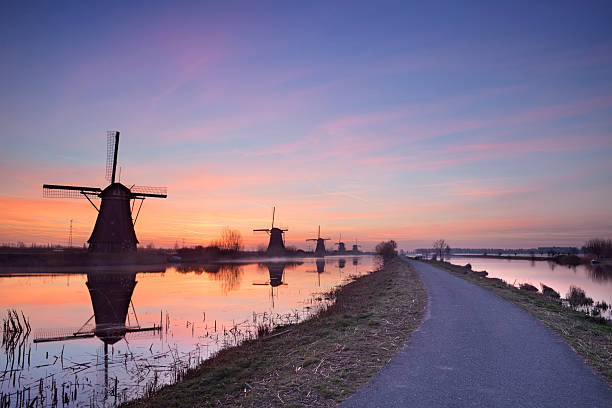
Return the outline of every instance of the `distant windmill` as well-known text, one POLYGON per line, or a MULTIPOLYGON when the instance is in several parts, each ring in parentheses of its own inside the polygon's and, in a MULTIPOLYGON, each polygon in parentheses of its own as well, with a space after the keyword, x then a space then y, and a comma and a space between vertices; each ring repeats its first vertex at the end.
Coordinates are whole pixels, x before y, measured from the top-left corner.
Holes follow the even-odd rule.
POLYGON ((50 198, 86 198, 99 213, 92 233, 88 241, 90 252, 131 252, 136 251, 138 240, 135 233, 134 226, 138 218, 144 199, 148 197, 159 198, 167 198, 166 187, 133 186, 129 188, 119 182, 115 182, 119 139, 119 131, 108 131, 107 136, 107 158, 106 179, 112 183, 105 188, 76 186, 43 184, 43 197, 50 198), (133 210, 136 200, 141 200, 137 213, 134 218, 133 210), (100 209, 95 205, 91 198, 101 198, 100 209))
POLYGON ((318 234, 317 238, 306 239, 306 241, 316 241, 316 246, 314 254, 317 257, 324 257, 326 253, 326 251, 324 241, 329 240, 331 239, 329 238, 321 238, 320 233, 320 226, 319 224, 318 230, 318 234))
POLYGON ((346 253, 346 249, 345 244, 341 239, 341 235, 340 233, 339 240, 337 243, 334 244, 338 246, 338 253, 340 254, 342 254, 346 253))
POLYGON ((275 213, 275 207, 273 207, 273 214, 271 228, 269 229, 254 229, 253 232, 267 232, 270 236, 269 244, 266 253, 269 256, 277 257, 281 257, 285 255, 285 248, 283 236, 284 232, 288 231, 288 229, 283 229, 274 227, 275 213))
POLYGON ((352 247, 352 251, 350 251, 354 254, 356 254, 360 253, 359 247, 361 246, 357 244, 357 239, 355 239, 355 243, 352 247))

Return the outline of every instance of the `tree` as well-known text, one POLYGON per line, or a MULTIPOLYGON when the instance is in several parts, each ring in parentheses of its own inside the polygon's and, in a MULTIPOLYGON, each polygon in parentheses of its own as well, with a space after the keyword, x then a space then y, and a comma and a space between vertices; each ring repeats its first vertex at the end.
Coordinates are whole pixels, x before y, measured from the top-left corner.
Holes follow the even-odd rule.
POLYGON ((439 239, 433 243, 433 248, 439 259, 442 260, 443 258, 443 254, 446 253, 450 253, 450 247, 446 242, 444 239, 439 239))
POLYGON ((383 241, 376 245, 375 250, 377 256, 381 257, 384 263, 386 263, 392 259, 397 256, 397 243, 393 240, 388 241, 383 241))
POLYGON ((587 242, 584 247, 585 252, 595 255, 598 258, 602 257, 606 258, 608 257, 612 257, 612 240, 608 239, 604 239, 596 238, 597 239, 592 239, 587 242))
POLYGON ((222 231, 221 236, 218 240, 211 244, 220 248, 221 250, 235 254, 241 250, 243 246, 243 242, 241 234, 238 230, 233 230, 226 226, 222 231))

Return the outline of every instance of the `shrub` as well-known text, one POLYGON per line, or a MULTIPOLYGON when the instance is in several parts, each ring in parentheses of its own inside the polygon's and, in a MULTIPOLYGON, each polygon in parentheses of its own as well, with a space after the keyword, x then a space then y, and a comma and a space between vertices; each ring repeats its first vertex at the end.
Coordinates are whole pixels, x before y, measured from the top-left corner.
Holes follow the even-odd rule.
POLYGON ((574 308, 581 306, 589 306, 593 304, 593 298, 587 297, 583 289, 575 286, 570 286, 570 291, 566 294, 566 299, 570 304, 574 308))
POLYGON ((541 283, 542 292, 544 296, 552 298, 559 299, 560 297, 560 293, 556 291, 552 288, 545 285, 541 283))
POLYGON ((538 289, 534 286, 530 284, 526 283, 523 283, 519 285, 520 290, 521 290, 533 293, 537 293, 538 291, 538 289))
POLYGON ((598 301, 595 305, 594 307, 603 311, 607 311, 610 306, 604 301, 598 301))
POLYGON ((471 270, 472 270, 472 267, 470 263, 467 263, 465 266, 466 269, 471 270))
POLYGON ((376 245, 375 251, 378 256, 382 258, 383 262, 385 263, 397 256, 397 243, 393 240, 388 241, 384 241, 376 245))

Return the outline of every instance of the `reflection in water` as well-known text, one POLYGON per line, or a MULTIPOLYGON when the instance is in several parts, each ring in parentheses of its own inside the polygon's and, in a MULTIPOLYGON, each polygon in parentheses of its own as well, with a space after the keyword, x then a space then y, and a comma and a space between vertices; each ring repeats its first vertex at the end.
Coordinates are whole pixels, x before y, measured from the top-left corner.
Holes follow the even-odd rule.
POLYGON ((268 282, 261 283, 257 282, 253 282, 253 285, 265 286, 269 285, 271 290, 270 295, 272 309, 275 306, 274 301, 278 294, 278 290, 274 293, 274 288, 288 284, 284 282, 284 274, 286 269, 294 269, 304 262, 278 261, 272 261, 270 262, 262 263, 258 264, 258 268, 263 268, 268 269, 269 278, 268 282))
POLYGON ((600 265, 602 264, 595 265, 591 265, 586 265, 587 275, 595 281, 601 282, 605 282, 612 281, 612 265, 600 265))
POLYGON ((210 263, 212 264, 194 265, 182 265, 176 266, 176 270, 181 273, 194 273, 198 275, 204 273, 208 274, 212 280, 221 282, 222 291, 226 294, 240 287, 243 273, 243 265, 239 264, 225 263, 210 263))
POLYGON ((318 281, 318 285, 319 287, 321 283, 320 279, 320 275, 325 272, 325 266, 326 262, 324 258, 317 258, 316 261, 316 269, 318 281))
MULTIPOLYGON (((32 326, 32 335, 27 341, 24 367, 13 377, 15 381, 3 381, 0 370, 0 396, 21 392, 42 380, 46 407, 51 404, 56 383, 61 394, 62 385, 73 387, 78 383, 78 391, 65 406, 110 406, 144 394, 176 380, 178 374, 195 366, 224 347, 238 344, 256 332, 260 324, 274 325, 295 323, 317 312, 318 292, 328 290, 343 282, 342 274, 325 272, 325 261, 312 258, 296 258, 297 266, 290 263, 262 264, 263 270, 257 264, 182 266, 169 267, 162 273, 120 272, 108 273, 98 272, 69 275, 70 285, 65 285, 65 275, 23 276, 0 278, 0 311, 9 308, 24 312, 32 326), (254 287, 251 283, 266 280, 265 288, 254 287), (268 295, 274 292, 273 309, 268 295), (311 279, 316 271, 319 285, 311 279), (143 333, 130 333, 148 329, 156 330, 143 333), (138 317, 134 312, 132 304, 137 307, 138 317), (163 322, 163 331, 157 324, 163 322)), ((364 255, 353 268, 357 276, 373 269, 373 258, 364 255)), ((0 353, 0 367, 12 367, 6 354, 0 353)))
MULTIPOLYGON (((528 283, 539 288, 543 284, 552 288, 564 297, 569 291, 571 286, 578 287, 585 291, 588 297, 592 298, 595 302, 602 301, 612 304, 612 267, 608 265, 593 265, 587 264, 575 265, 562 265, 542 260, 513 260, 509 262, 500 259, 486 258, 456 257, 450 262, 463 265, 470 262, 473 270, 486 270, 490 277, 503 279, 510 284, 517 286, 522 283, 528 283)), ((602 315, 607 318, 612 318, 612 310, 602 315)))
POLYGON ((353 265, 358 265, 359 261, 359 258, 357 257, 353 257, 352 262, 353 265))
POLYGON ((346 263, 346 259, 342 258, 341 257, 338 261, 338 265, 340 269, 343 269, 345 267, 346 263))
POLYGON ((210 266, 206 264, 205 270, 213 280, 221 282, 221 287, 224 293, 228 293, 233 290, 239 288, 242 280, 243 270, 243 266, 236 264, 216 264, 210 266))
POLYGON ((136 273, 105 273, 91 272, 87 274, 87 280, 86 284, 91 298, 95 321, 94 335, 105 343, 105 349, 123 338, 127 331, 126 321, 133 291, 136 285, 136 273))
POLYGON ((120 271, 89 271, 87 275, 86 285, 88 289, 94 314, 76 331, 66 336, 39 336, 34 339, 34 343, 54 342, 96 337, 104 343, 104 382, 106 399, 108 387, 108 366, 109 362, 108 347, 125 338, 127 333, 134 332, 161 330, 161 321, 160 326, 142 327, 140 325, 131 299, 136 285, 136 272, 120 271), (132 306, 132 320, 129 315, 130 305, 132 306), (89 325, 93 318, 95 324, 93 328, 89 325))

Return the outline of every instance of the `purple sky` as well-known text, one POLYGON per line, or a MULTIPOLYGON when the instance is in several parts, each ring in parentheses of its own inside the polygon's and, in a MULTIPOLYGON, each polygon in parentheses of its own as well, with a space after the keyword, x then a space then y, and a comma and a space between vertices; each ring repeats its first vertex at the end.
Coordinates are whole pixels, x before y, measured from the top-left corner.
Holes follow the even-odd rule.
POLYGON ((240 230, 249 248, 267 240, 250 229, 269 225, 272 205, 277 205, 277 222, 289 228, 287 243, 306 248, 304 239, 315 234, 319 223, 325 235, 360 241, 367 249, 382 239, 395 238, 404 249, 430 245, 433 240, 444 237, 453 247, 523 247, 543 245, 582 245, 587 238, 612 237, 612 4, 608 1, 570 2, 397 2, 305 2, 298 6, 284 2, 223 2, 218 4, 154 2, 93 2, 3 3, 0 7, 0 138, 0 242, 66 243, 69 220, 74 219, 75 242, 83 243, 89 236, 96 215, 85 201, 42 200, 41 183, 104 185, 105 130, 121 130, 119 158, 124 184, 168 185, 168 200, 147 200, 136 231, 142 244, 209 243, 226 226, 240 230))

